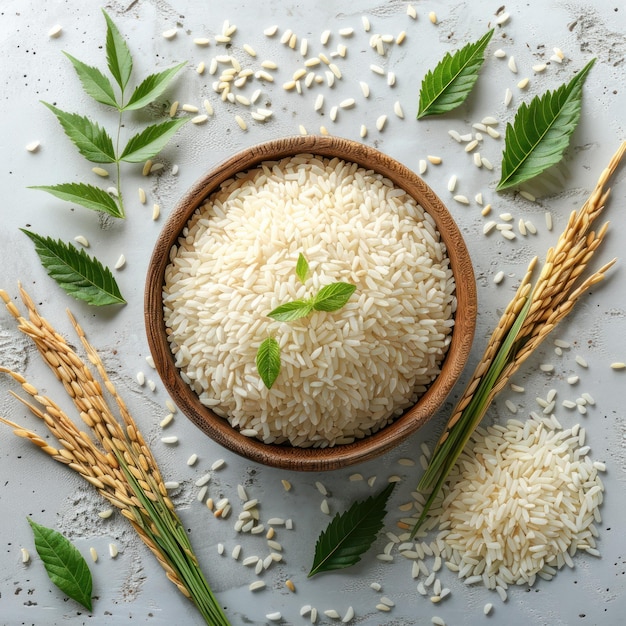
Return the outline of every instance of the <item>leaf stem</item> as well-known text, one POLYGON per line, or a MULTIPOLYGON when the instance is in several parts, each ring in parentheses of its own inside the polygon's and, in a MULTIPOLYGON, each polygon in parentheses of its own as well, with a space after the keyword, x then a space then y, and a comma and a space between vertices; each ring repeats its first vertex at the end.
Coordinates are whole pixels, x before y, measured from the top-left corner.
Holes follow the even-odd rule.
MULTIPOLYGON (((122 217, 125 217, 124 203, 121 188, 121 164, 119 148, 122 124, 122 111, 120 108, 118 116, 118 124, 115 149, 116 171, 116 184, 117 194, 120 210, 122 217)), ((123 89, 121 97, 123 102, 123 89)))

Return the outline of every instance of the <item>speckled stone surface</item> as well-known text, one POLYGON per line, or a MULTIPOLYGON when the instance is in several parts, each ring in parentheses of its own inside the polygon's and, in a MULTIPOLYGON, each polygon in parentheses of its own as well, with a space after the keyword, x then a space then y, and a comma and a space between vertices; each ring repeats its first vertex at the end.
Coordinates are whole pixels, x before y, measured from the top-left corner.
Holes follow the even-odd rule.
MULTIPOLYGON (((495 26, 497 4, 416 0, 417 20, 410 18, 404 1, 305 2, 119 1, 105 7, 128 42, 134 61, 134 80, 183 61, 188 64, 158 103, 124 118, 123 138, 167 113, 173 100, 202 107, 207 98, 216 112, 203 124, 187 124, 156 160, 163 169, 143 177, 141 164, 123 166, 122 188, 126 198, 126 221, 107 219, 26 187, 74 181, 108 186, 76 151, 41 100, 94 118, 114 130, 117 118, 84 94, 64 51, 104 70, 105 23, 98 2, 5 0, 0 8, 2 109, 0 143, 3 201, 0 210, 0 286, 16 297, 20 280, 49 319, 75 342, 64 310, 70 307, 95 345, 155 453, 166 479, 181 483, 172 494, 208 579, 233 624, 266 624, 266 615, 279 610, 283 624, 310 624, 299 612, 306 603, 319 609, 318 623, 334 623, 323 611, 334 609, 342 616, 354 606, 354 624, 429 624, 436 614, 448 624, 618 625, 626 612, 625 470, 624 371, 611 370, 611 362, 626 361, 624 263, 620 257, 607 282, 593 290, 513 379, 525 392, 503 391, 485 420, 503 422, 513 416, 504 401, 515 402, 518 420, 542 409, 535 400, 557 389, 556 416, 565 428, 579 423, 586 428, 592 458, 607 464, 598 546, 601 558, 581 553, 552 580, 509 589, 507 603, 481 585, 467 586, 444 567, 439 578, 452 593, 437 606, 417 593, 410 562, 398 555, 388 564, 375 559, 388 541, 382 533, 369 553, 352 569, 307 579, 316 538, 331 518, 320 509, 323 498, 314 482, 324 483, 331 516, 381 486, 391 474, 402 478, 390 504, 385 530, 392 532, 420 476, 420 443, 432 445, 530 259, 554 244, 572 210, 579 208, 626 133, 624 59, 626 51, 626 9, 621 2, 530 1, 506 6, 510 20, 495 26), (166 395, 149 364, 143 321, 143 284, 153 245, 176 200, 209 168, 246 147, 276 137, 321 130, 359 141, 362 123, 369 129, 365 141, 416 171, 429 154, 442 157, 441 165, 429 164, 423 178, 446 203, 464 233, 477 276, 480 315, 469 368, 439 414, 409 441, 378 459, 343 470, 321 474, 292 473, 253 464, 218 447, 179 412, 165 430, 158 424, 167 415, 166 395), (598 58, 585 83, 582 116, 556 181, 546 189, 534 187, 536 203, 511 192, 496 193, 503 140, 484 134, 478 150, 495 168, 481 168, 447 132, 472 133, 485 116, 496 116, 501 135, 519 104, 570 79, 592 57, 598 58), (68 298, 47 276, 20 227, 69 242, 81 234, 90 242, 88 251, 112 268, 123 253, 127 264, 114 272, 128 305, 97 310, 68 298), (477 86, 467 102, 451 114, 416 121, 420 80, 443 56, 482 36, 491 24, 496 27, 477 86), (240 92, 248 96, 261 88, 258 105, 274 111, 265 123, 252 120, 250 107, 222 101, 212 86, 211 59, 228 54, 256 72, 264 59, 276 61, 275 82, 255 78, 240 92), (241 506, 237 490, 239 483, 258 501, 261 518, 292 518, 293 530, 276 527, 284 558, 257 577, 242 559, 270 553, 264 535, 242 536, 232 527, 241 506), (307 59, 323 52, 342 72, 332 88, 315 82, 301 94, 282 88, 303 65, 301 38, 308 39, 307 59), (231 518, 218 521, 197 498, 196 482, 220 457, 226 461, 208 483, 208 496, 233 500, 231 518), (534 223, 538 232, 508 241, 497 232, 483 236, 483 225, 505 213, 534 223), (585 392, 596 398, 585 416, 560 404, 585 392), (387 43, 384 57, 369 45, 372 34, 396 36, 406 30, 404 43, 387 43), (215 43, 226 19, 238 27, 229 45, 215 43), (352 96, 357 103, 331 120, 331 107, 352 96), (467 196, 469 206, 455 201, 447 183, 456 174, 456 193, 467 196), (375 609, 383 593, 396 603, 388 613, 375 609), (288 28, 298 37, 294 49, 280 40, 288 28), (483 217, 475 196, 492 205, 492 216, 483 217), (136 381, 138 371, 156 384, 154 392, 136 381), (252 594, 247 586, 259 577, 267 587, 252 594), (556 354, 553 339, 569 342, 570 347, 556 354), (178 436, 177 446, 160 442, 165 434, 178 436), (371 95, 365 100, 358 81, 369 83, 371 95), (245 133, 235 122, 236 113, 248 121, 245 133), (326 97, 322 111, 313 107, 319 93, 326 97), (268 38, 262 31, 275 23, 279 32, 268 38), (555 226, 549 232, 543 214, 550 212, 555 226), (375 129, 380 115, 388 115, 383 131, 375 129), (555 46, 563 52, 562 63, 552 60, 555 46), (138 202, 138 186, 146 191, 147 204, 138 202), (193 43, 199 36, 211 39, 205 48, 193 43), (414 468, 397 463, 400 458, 415 459, 414 468), (511 106, 504 105, 506 88, 513 92, 511 106), (329 43, 321 45, 320 34, 330 29, 329 43), (516 75, 507 67, 510 56, 516 58, 516 75), (402 104, 403 120, 394 113, 394 102, 402 104), (153 204, 160 205, 160 219, 152 220, 153 204), (566 383, 571 374, 581 377, 576 387, 566 383), (539 369, 544 362, 555 365, 552 374, 539 369), (482 611, 488 601, 495 606, 487 618, 482 611), (41 143, 35 153, 25 149, 34 140, 41 143), (230 555, 238 543, 242 553, 237 561, 230 555), (167 40, 162 34, 175 27, 177 36, 167 40), (386 72, 395 73, 395 85, 388 86, 386 72), (382 66, 385 77, 371 71, 370 65, 382 66), (371 32, 364 32, 363 15, 369 17, 371 32), (62 29, 56 38, 48 34, 57 23, 62 29), (254 47, 256 58, 244 51, 244 43, 254 47), (281 479, 292 482, 292 491, 285 492, 281 479), (296 593, 284 587, 287 579, 294 581, 296 593), (380 593, 369 587, 374 580, 383 585, 380 593), (186 464, 192 453, 199 456, 195 466, 186 464), (576 355, 583 356, 589 367, 577 365, 576 355), (526 76, 530 82, 524 90, 516 86, 526 76), (505 275, 498 285, 492 279, 501 270, 505 275), (338 30, 350 27, 355 31, 343 37, 338 30), (348 480, 357 471, 364 481, 348 480), (531 68, 547 62, 543 73, 531 68)), ((97 514, 108 506, 80 478, 0 427, 0 625, 202 624, 193 606, 178 593, 120 514, 103 521, 97 514), (92 615, 65 597, 49 581, 35 552, 27 516, 68 535, 90 562, 94 580, 92 615), (29 549, 32 561, 22 564, 21 547, 29 549), (107 553, 111 541, 120 549, 114 560, 107 553), (97 564, 90 561, 91 546, 100 554, 97 564)), ((60 388, 4 310, 0 314, 0 364, 21 372, 71 412, 60 388)), ((624 253, 626 184, 624 167, 616 175, 606 214, 612 228, 597 258, 597 266, 624 253)), ((35 427, 35 422, 9 393, 17 387, 3 375, 0 379, 0 414, 35 427)))

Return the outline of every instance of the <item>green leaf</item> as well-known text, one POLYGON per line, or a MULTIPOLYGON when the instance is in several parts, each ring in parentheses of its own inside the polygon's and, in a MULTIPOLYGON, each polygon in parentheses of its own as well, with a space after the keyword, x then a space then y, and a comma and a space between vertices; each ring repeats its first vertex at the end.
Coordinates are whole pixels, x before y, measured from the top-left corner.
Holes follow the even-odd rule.
POLYGON ((316 544, 313 565, 307 577, 311 577, 320 572, 346 568, 358 562, 363 554, 369 549, 383 525, 383 521, 386 514, 385 507, 396 483, 390 483, 377 495, 368 497, 366 500, 353 503, 349 509, 342 514, 336 514, 326 529, 320 535, 316 544))
POLYGON ((49 237, 44 237, 24 229, 20 229, 34 242, 36 251, 43 266, 51 277, 70 295, 75 298, 96 306, 121 303, 126 303, 110 270, 102 265, 95 257, 90 257, 83 249, 79 250, 70 244, 66 244, 59 240, 56 241, 49 237))
POLYGON ((302 253, 299 253, 296 265, 296 275, 300 281, 300 282, 304 284, 308 276, 309 272, 309 265, 307 260, 302 253))
POLYGON ((522 103, 516 113, 513 123, 507 125, 501 169, 501 177, 496 190, 509 188, 531 179, 559 162, 579 121, 582 105, 582 92, 584 81, 595 61, 593 58, 569 83, 563 85, 554 91, 549 91, 532 99, 529 105, 522 103))
POLYGON ((136 110, 142 108, 152 102, 162 94, 174 76, 185 64, 184 62, 173 67, 158 73, 152 74, 142 81, 135 89, 128 102, 124 107, 124 110, 136 110))
POLYGON ((188 121, 186 118, 168 120, 158 124, 149 126, 129 140, 120 157, 120 160, 133 163, 143 162, 155 156, 166 145, 170 138, 174 135, 178 128, 188 121))
POLYGON ((479 71, 484 61, 484 52, 495 30, 491 29, 480 40, 468 44, 452 55, 448 52, 434 69, 428 72, 422 82, 419 98, 419 107, 417 118, 449 112, 463 103, 471 91, 478 78, 479 71))
POLYGON ((96 123, 83 116, 77 114, 65 112, 48 103, 43 102, 56 116, 67 135, 77 147, 79 151, 87 160, 97 163, 111 163, 116 162, 115 152, 112 140, 108 133, 96 123))
POLYGON ((281 366, 280 359, 280 348, 278 343, 273 337, 269 337, 261 343, 258 349, 256 357, 256 365, 260 376, 266 387, 270 390, 279 374, 281 366))
POLYGON ((313 309, 319 311, 325 311, 330 312, 335 311, 343 307, 347 302, 356 289, 355 285, 348 283, 340 282, 336 282, 322 288, 315 297, 313 303, 313 309))
POLYGON ((38 524, 31 519, 27 518, 33 532, 36 550, 43 563, 50 580, 65 594, 82 605, 92 612, 92 577, 87 563, 75 546, 65 537, 57 531, 38 524))
POLYGON ((95 211, 106 213, 117 218, 124 218, 124 214, 123 210, 114 199, 105 191, 97 187, 88 184, 80 183, 65 183, 52 186, 32 186, 29 188, 45 191, 55 196, 60 199, 74 203, 95 211))
POLYGON ((98 68, 87 65, 66 52, 64 53, 66 57, 71 61, 77 73, 86 93, 96 100, 96 101, 108 106, 119 108, 111 82, 98 68))
POLYGON ((313 310, 313 303, 309 300, 295 300, 284 304, 277 307, 267 314, 270 317, 278 321, 291 321, 305 317, 313 310))
POLYGON ((108 68, 112 75, 123 92, 130 78, 133 65, 131 54, 124 39, 115 25, 107 13, 103 10, 104 17, 107 23, 106 46, 106 53, 108 68))

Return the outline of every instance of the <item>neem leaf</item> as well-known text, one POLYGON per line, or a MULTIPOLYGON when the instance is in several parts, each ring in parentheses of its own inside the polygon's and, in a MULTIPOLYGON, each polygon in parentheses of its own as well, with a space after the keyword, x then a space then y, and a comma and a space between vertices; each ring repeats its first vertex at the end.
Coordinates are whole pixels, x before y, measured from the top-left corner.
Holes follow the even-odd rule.
POLYGON ((280 358, 280 348, 278 343, 273 337, 267 337, 261 344, 258 349, 256 357, 256 365, 260 376, 266 387, 270 389, 278 376, 281 367, 280 358))
POLYGON ((142 108, 153 101, 161 95, 177 72, 186 64, 183 62, 173 67, 158 73, 152 74, 142 81, 135 89, 128 102, 124 107, 124 110, 134 110, 142 108))
POLYGON ((554 91, 549 91, 532 99, 529 105, 522 103, 516 113, 513 124, 507 124, 501 168, 501 177, 496 190, 509 188, 533 178, 560 161, 580 118, 582 103, 582 90, 585 79, 596 59, 592 59, 569 83, 563 85, 554 91))
POLYGON ((316 544, 313 565, 307 577, 311 577, 320 572, 346 568, 358 562, 363 554, 369 549, 383 525, 383 521, 386 514, 386 503, 394 488, 395 483, 390 483, 377 495, 371 496, 364 500, 353 503, 349 509, 342 514, 336 514, 326 529, 320 535, 316 544))
POLYGON ((267 314, 270 317, 278 321, 292 321, 307 316, 313 309, 313 305, 311 301, 300 300, 296 300, 280 305, 267 314))
POLYGON ((478 78, 478 73, 484 61, 484 51, 495 30, 491 29, 480 40, 468 44, 454 54, 447 53, 434 69, 428 72, 422 82, 419 98, 419 107, 417 118, 449 112, 463 103, 468 96, 478 78))
POLYGON ((97 187, 88 184, 80 183, 65 183, 52 186, 33 186, 29 188, 33 189, 45 191, 63 200, 77 204, 92 210, 106 213, 117 218, 124 218, 124 213, 122 207, 105 191, 97 187))
POLYGON ((70 295, 75 298, 96 306, 121 303, 126 303, 110 270, 102 265, 95 257, 90 257, 83 249, 79 250, 70 244, 66 244, 59 240, 56 241, 49 237, 44 237, 24 229, 20 229, 34 242, 36 251, 43 266, 51 277, 70 295))
POLYGON ((103 10, 104 17, 107 23, 106 46, 106 55, 109 70, 122 90, 123 91, 129 81, 133 65, 132 59, 130 52, 124 39, 115 25, 107 13, 103 10))
POLYGON ((27 518, 33 532, 36 550, 43 563, 50 580, 62 591, 68 596, 81 604, 90 611, 92 611, 92 602, 91 598, 92 586, 92 577, 87 563, 75 546, 65 537, 57 531, 38 524, 31 519, 27 518))
POLYGON ((299 253, 296 265, 296 275, 300 281, 300 282, 304 284, 308 276, 309 272, 309 265, 307 260, 302 253, 299 253))
POLYGON ((87 65, 66 52, 63 52, 72 63, 77 73, 86 93, 102 104, 113 107, 118 108, 118 106, 112 84, 109 80, 98 68, 87 65))
POLYGON ((158 154, 177 130, 181 126, 189 120, 182 118, 180 119, 174 119, 149 126, 129 140, 120 157, 120 160, 133 163, 139 163, 151 158, 158 154))
POLYGON ((96 123, 81 115, 65 112, 46 102, 41 102, 55 114, 66 134, 77 147, 79 151, 87 160, 97 163, 112 163, 116 161, 115 152, 112 140, 108 133, 96 123))
POLYGON ((322 288, 316 295, 313 302, 313 309, 317 311, 325 311, 330 312, 335 311, 343 307, 347 302, 356 289, 355 285, 343 282, 336 282, 322 288))

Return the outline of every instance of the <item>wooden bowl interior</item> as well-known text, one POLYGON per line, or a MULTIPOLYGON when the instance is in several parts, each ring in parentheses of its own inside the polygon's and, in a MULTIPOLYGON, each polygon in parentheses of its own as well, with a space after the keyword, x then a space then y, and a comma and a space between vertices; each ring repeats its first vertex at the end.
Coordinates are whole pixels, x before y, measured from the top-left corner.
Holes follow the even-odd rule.
POLYGON ((463 370, 470 352, 475 328, 477 305, 476 287, 472 263, 460 231, 442 202, 423 180, 395 160, 365 145, 338 137, 304 136, 276 140, 255 146, 235 155, 200 179, 186 194, 168 219, 156 243, 147 274, 145 293, 145 321, 148 343, 158 372, 171 397, 187 417, 214 440, 234 452, 259 463, 286 469, 316 471, 336 469, 373 458, 389 450, 428 421, 442 404, 463 370), (225 420, 201 404, 195 392, 181 379, 166 337, 162 303, 165 269, 169 262, 170 251, 193 213, 219 185, 239 172, 253 168, 263 161, 275 160, 301 153, 340 158, 376 171, 410 194, 434 219, 446 248, 456 283, 457 308, 451 341, 439 375, 416 404, 393 422, 374 434, 349 444, 323 448, 300 448, 287 445, 268 444, 242 435, 225 420))

